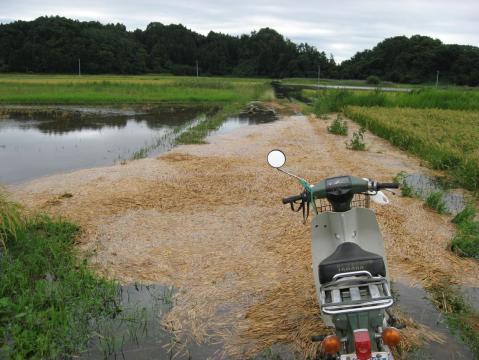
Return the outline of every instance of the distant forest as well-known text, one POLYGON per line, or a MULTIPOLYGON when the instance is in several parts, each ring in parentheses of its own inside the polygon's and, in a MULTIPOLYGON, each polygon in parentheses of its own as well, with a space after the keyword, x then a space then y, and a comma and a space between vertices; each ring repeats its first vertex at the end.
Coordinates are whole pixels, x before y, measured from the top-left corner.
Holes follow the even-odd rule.
POLYGON ((305 43, 295 44, 271 28, 264 28, 247 35, 235 36, 212 32, 205 36, 188 29, 182 25, 164 25, 158 22, 150 23, 145 30, 127 31, 123 24, 102 24, 98 22, 83 22, 57 17, 40 17, 33 21, 18 21, 0 25, 0 72, 65 73, 76 73, 80 58, 82 74, 121 74, 170 73, 178 75, 195 75, 197 62, 201 75, 224 75, 279 78, 288 77, 316 77, 319 64, 322 78, 351 79, 364 79, 372 75, 386 81, 413 83, 431 82, 435 80, 436 72, 440 71, 441 82, 475 86, 479 85, 479 47, 443 44, 440 40, 418 35, 410 37, 400 36, 387 39, 376 45, 373 49, 359 52, 349 60, 337 64, 332 56, 305 43))

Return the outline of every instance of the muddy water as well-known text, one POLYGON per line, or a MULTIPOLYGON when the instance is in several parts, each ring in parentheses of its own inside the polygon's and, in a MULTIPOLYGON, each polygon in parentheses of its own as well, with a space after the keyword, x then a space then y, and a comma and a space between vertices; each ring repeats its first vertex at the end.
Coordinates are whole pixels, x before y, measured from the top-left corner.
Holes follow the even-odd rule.
MULTIPOLYGON (((202 108, 172 108, 149 111, 99 108, 60 107, 55 109, 37 108, 13 108, 0 118, 0 184, 8 184, 21 182, 48 175, 85 168, 109 165, 131 159, 157 155, 171 149, 174 145, 177 137, 191 126, 205 119, 206 114, 213 110, 202 108)), ((217 132, 224 133, 240 127, 272 120, 262 118, 232 117, 227 119, 217 132)))
POLYGON ((154 285, 130 284, 119 289, 120 306, 122 310, 116 317, 103 319, 99 322, 91 325, 95 335, 89 344, 88 349, 81 354, 80 359, 146 359, 206 359, 215 355, 219 350, 219 345, 203 345, 199 346, 193 343, 186 346, 177 342, 175 336, 161 325, 161 318, 173 307, 173 296, 175 289, 169 286, 154 285))
MULTIPOLYGON (((177 290, 170 286, 154 284, 148 285, 133 283, 119 288, 119 298, 121 313, 111 318, 105 318, 98 322, 92 324, 92 330, 94 334, 86 350, 80 354, 80 359, 100 360, 105 359, 143 360, 156 359, 170 359, 185 360, 222 358, 223 344, 219 342, 198 344, 194 342, 183 344, 173 334, 163 327, 162 322, 164 315, 170 311, 174 305, 173 295, 177 290)), ((277 344, 255 356, 252 360, 269 360, 273 359, 292 360, 299 358, 292 348, 283 344, 277 344)))
POLYGON ((442 343, 432 342, 417 350, 408 356, 408 359, 435 360, 445 360, 474 359, 474 354, 455 336, 451 332, 448 328, 444 318, 431 303, 427 298, 427 294, 423 289, 410 287, 400 282, 394 282, 392 287, 394 292, 398 297, 397 302, 403 313, 414 319, 414 321, 425 325, 443 336, 446 342, 442 343))

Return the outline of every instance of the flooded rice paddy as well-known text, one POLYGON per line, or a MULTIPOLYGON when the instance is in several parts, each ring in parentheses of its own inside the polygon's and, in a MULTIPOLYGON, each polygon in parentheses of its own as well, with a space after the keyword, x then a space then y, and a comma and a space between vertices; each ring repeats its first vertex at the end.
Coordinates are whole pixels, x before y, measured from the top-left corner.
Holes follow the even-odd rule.
MULTIPOLYGON (((197 107, 169 107, 151 110, 78 107, 63 107, 54 108, 36 107, 8 108, 0 118, 0 184, 8 184, 22 182, 43 176, 85 168, 110 165, 128 160, 150 156, 155 156, 171 149, 179 135, 212 114, 216 109, 197 107)), ((227 119, 217 132, 224 133, 243 126, 275 120, 270 117, 252 117, 236 116, 227 119)))

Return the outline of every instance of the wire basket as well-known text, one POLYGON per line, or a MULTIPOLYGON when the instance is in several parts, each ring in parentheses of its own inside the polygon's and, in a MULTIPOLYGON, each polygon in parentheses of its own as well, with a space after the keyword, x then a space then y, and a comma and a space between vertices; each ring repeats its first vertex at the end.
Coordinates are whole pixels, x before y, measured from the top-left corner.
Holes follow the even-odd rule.
MULTIPOLYGON (((370 196, 365 194, 355 194, 351 203, 351 207, 356 207, 369 208, 370 206, 370 196)), ((332 211, 332 207, 330 203, 329 203, 327 199, 317 199, 316 201, 316 205, 318 212, 323 212, 332 211)))

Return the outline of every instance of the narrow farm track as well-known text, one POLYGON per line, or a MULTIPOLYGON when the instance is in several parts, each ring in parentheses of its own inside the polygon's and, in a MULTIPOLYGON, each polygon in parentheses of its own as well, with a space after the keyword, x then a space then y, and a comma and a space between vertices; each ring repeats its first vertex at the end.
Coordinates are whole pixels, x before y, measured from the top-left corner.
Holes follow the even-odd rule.
MULTIPOLYGON (((166 327, 176 332, 183 341, 222 340, 226 356, 242 358, 278 342, 292 343, 304 355, 314 354, 317 345, 309 341, 310 335, 325 332, 318 318, 319 310, 316 301, 310 263, 310 228, 303 225, 301 216, 280 203, 281 197, 297 193, 301 190, 294 180, 270 168, 265 162, 269 149, 280 148, 287 154, 287 168, 313 182, 329 176, 347 174, 387 181, 399 172, 425 173, 418 160, 407 155, 377 137, 367 134, 368 152, 347 151, 344 138, 326 133, 326 121, 294 115, 273 123, 247 127, 225 135, 209 137, 209 144, 180 146, 156 159, 144 159, 110 167, 90 169, 39 179, 10 189, 16 198, 28 207, 64 217, 80 224, 85 229, 78 245, 90 258, 90 262, 100 273, 125 283, 136 281, 174 285, 179 288, 173 309, 164 320, 166 327)), ((448 217, 428 211, 419 200, 392 196, 389 207, 374 206, 385 239, 391 277, 395 279, 407 277, 425 287, 447 275, 453 283, 479 287, 479 266, 477 262, 456 257, 446 249, 454 231, 448 217)), ((349 123, 351 131, 356 125, 349 123)))

